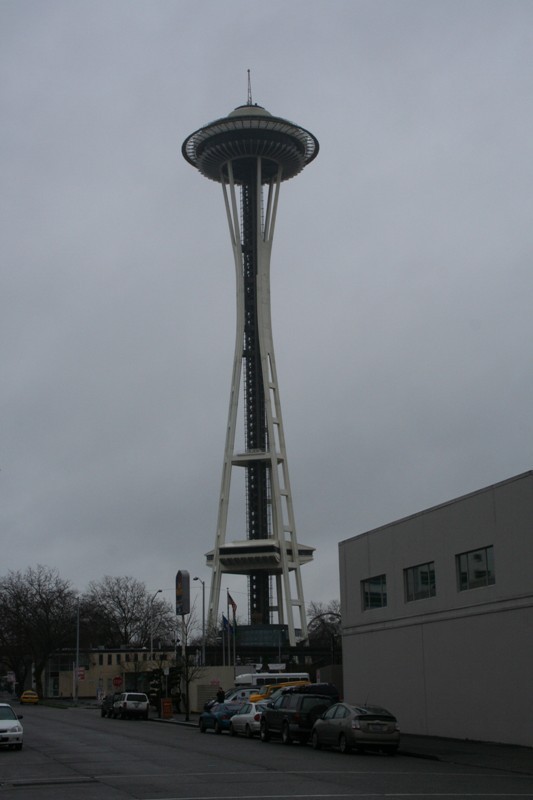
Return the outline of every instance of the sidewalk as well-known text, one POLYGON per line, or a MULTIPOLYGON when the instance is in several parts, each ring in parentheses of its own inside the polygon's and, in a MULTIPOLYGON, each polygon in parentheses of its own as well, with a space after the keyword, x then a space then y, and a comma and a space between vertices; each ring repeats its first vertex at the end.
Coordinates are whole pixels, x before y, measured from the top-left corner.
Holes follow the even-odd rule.
MULTIPOLYGON (((399 753, 405 756, 428 759, 438 761, 529 775, 533 775, 533 748, 501 744, 406 734, 402 734, 399 753)), ((187 721, 184 713, 176 713, 169 719, 163 719, 157 716, 152 717, 153 721, 180 725, 197 728, 199 714, 191 712, 187 721)))
POLYGON ((432 759, 444 762, 524 774, 533 775, 533 748, 512 745, 424 736, 402 734, 400 748, 401 754, 415 757, 432 759))

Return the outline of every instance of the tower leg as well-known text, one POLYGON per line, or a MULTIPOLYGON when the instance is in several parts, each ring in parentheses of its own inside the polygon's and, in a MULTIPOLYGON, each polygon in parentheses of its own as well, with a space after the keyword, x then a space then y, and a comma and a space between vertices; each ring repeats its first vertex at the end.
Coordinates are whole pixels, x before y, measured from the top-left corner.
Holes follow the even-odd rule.
POLYGON ((249 159, 249 170, 240 190, 240 213, 231 161, 226 165, 222 184, 236 271, 237 309, 235 348, 215 546, 211 559, 213 571, 208 612, 209 625, 216 625, 222 577, 224 571, 249 575, 249 610, 251 624, 269 624, 276 610, 279 624, 287 624, 290 644, 294 646, 299 638, 308 638, 300 568, 301 564, 295 526, 273 344, 270 308, 270 260, 282 171, 269 181, 266 202, 263 193, 262 159, 249 159), (266 568, 260 560, 243 568, 225 568, 220 552, 226 542, 229 499, 233 467, 245 468, 247 540, 259 542, 272 541, 279 551, 279 564, 275 570, 266 568), (245 454, 235 452, 236 420, 242 383, 245 420, 245 454), (275 574, 276 602, 271 602, 271 578, 275 574), (294 573, 295 593, 291 588, 290 572, 294 573), (299 617, 295 622, 295 610, 299 617))

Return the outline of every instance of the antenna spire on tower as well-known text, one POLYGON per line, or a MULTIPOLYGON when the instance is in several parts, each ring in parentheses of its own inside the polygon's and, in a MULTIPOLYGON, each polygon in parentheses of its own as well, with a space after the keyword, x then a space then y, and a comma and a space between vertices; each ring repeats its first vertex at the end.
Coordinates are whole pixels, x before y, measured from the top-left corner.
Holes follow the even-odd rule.
POLYGON ((253 104, 252 99, 251 80, 250 69, 247 70, 248 76, 248 92, 247 105, 251 105, 253 104))

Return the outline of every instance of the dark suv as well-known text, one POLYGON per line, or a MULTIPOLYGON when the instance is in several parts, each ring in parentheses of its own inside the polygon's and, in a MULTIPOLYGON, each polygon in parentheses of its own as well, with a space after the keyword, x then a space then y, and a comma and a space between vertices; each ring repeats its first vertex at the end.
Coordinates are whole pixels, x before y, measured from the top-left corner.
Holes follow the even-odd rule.
POLYGON ((289 744, 294 740, 304 743, 308 741, 315 720, 319 717, 332 705, 338 700, 338 695, 322 694, 296 690, 285 692, 273 702, 263 708, 262 717, 260 725, 260 740, 267 743, 272 736, 281 737, 283 744, 289 744))
POLYGON ((112 717, 113 703, 120 697, 121 693, 112 693, 104 696, 101 702, 101 717, 106 717, 107 715, 110 719, 112 717))

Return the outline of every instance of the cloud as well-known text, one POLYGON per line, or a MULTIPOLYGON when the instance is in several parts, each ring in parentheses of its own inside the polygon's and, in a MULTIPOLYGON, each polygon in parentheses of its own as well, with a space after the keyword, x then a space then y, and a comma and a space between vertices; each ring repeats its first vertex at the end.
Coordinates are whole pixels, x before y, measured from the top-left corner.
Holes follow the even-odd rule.
MULTIPOLYGON (((321 2, 198 2, 193 9, 170 2, 17 2, 1 6, 3 243, 0 333, 3 341, 1 503, 4 572, 46 562, 81 589, 104 574, 131 575, 170 592, 178 568, 210 579, 203 555, 213 547, 233 353, 235 310, 233 264, 220 187, 201 178, 180 156, 181 141, 192 131, 246 101, 247 69, 251 69, 254 102, 311 130, 320 139, 320 156, 295 180, 283 185, 272 259, 272 311, 280 390, 299 539, 317 548, 315 563, 302 570, 306 600, 326 601, 338 596, 337 544, 342 539, 531 468, 531 253, 531 54, 527 36, 533 10, 522 2, 321 2)), ((245 583, 227 579, 233 594, 246 597, 245 583)))

